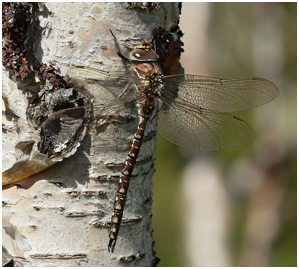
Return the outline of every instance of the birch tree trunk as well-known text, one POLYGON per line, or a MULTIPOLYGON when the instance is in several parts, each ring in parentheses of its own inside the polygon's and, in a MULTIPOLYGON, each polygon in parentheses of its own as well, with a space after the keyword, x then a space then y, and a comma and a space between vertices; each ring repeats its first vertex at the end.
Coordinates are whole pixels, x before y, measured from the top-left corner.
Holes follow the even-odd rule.
MULTIPOLYGON (((36 145, 40 135, 31 129, 25 117, 27 102, 24 95, 19 91, 18 86, 5 70, 3 88, 5 104, 12 116, 6 117, 4 123, 3 165, 5 178, 10 183, 26 177, 16 185, 5 185, 3 192, 3 243, 6 255, 12 259, 15 266, 32 266, 36 267, 51 266, 154 266, 158 260, 154 255, 151 222, 152 175, 154 171, 154 159, 155 135, 143 143, 132 177, 123 219, 126 225, 122 225, 114 253, 109 253, 107 249, 109 229, 107 224, 110 220, 119 176, 138 122, 137 118, 132 122, 128 118, 122 121, 111 120, 107 129, 102 132, 99 138, 92 129, 85 136, 74 155, 56 164, 38 152, 36 145), (114 141, 115 145, 108 150, 99 146, 101 141, 114 141)), ((152 31, 158 26, 168 29, 178 22, 178 4, 164 3, 154 12, 148 12, 143 8, 127 9, 126 3, 45 3, 38 12, 38 23, 43 29, 41 36, 34 36, 35 57, 41 62, 54 65, 64 76, 71 65, 84 65, 108 71, 113 70, 125 70, 124 63, 116 54, 112 37, 108 29, 112 29, 119 40, 131 38, 144 38, 150 40, 152 31)), ((147 127, 146 133, 154 133, 156 126, 156 118, 147 127)), ((95 99, 101 96, 100 91, 95 99)))

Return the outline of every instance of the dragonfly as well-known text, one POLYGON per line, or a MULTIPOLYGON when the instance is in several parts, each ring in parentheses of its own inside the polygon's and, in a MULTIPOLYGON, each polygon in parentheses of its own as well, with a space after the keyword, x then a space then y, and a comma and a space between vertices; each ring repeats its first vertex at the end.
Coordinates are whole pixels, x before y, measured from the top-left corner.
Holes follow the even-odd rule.
MULTIPOLYGON (((227 79, 196 75, 178 74, 164 76, 161 68, 158 63, 159 57, 151 44, 144 40, 133 48, 127 57, 122 53, 116 37, 111 30, 117 55, 132 66, 130 70, 113 72, 108 72, 85 66, 76 66, 70 69, 67 76, 72 77, 75 84, 80 82, 80 77, 84 78, 97 87, 105 87, 109 89, 110 98, 101 100, 101 105, 93 104, 93 113, 107 114, 114 111, 120 111, 123 107, 136 105, 138 113, 139 122, 128 154, 121 172, 114 204, 109 235, 108 251, 113 253, 119 232, 131 176, 140 150, 148 121, 155 116, 155 107, 159 105, 158 132, 169 141, 175 144, 192 150, 207 151, 217 150, 241 146, 252 140, 254 135, 253 130, 246 122, 230 113, 245 110, 263 105, 273 100, 278 95, 279 91, 276 85, 270 81, 263 78, 253 77, 246 77, 227 79), (118 91, 117 95, 114 91, 118 91)), ((57 117, 70 112, 81 107, 63 110, 56 113, 57 117)))

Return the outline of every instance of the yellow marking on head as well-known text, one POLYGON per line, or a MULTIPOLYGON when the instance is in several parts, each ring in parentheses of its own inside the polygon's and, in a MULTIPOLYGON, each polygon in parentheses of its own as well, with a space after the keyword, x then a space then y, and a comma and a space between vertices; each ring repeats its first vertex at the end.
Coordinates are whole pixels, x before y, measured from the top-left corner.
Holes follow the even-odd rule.
POLYGON ((140 44, 142 45, 138 45, 133 48, 136 49, 142 49, 146 51, 147 52, 151 50, 151 46, 147 44, 140 44))

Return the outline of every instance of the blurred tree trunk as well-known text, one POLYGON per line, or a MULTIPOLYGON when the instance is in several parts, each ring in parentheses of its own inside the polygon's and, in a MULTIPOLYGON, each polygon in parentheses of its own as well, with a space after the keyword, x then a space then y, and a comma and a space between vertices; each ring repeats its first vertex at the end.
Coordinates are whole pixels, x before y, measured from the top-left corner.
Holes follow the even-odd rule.
MULTIPOLYGON (((153 266, 158 262, 154 254, 151 223, 152 180, 155 142, 154 136, 143 144, 134 171, 123 218, 131 225, 125 225, 121 228, 114 254, 109 253, 107 249, 109 231, 107 223, 110 219, 119 175, 137 125, 137 120, 124 122, 111 121, 108 128, 99 137, 91 128, 74 155, 54 165, 43 155, 38 153, 36 145, 40 135, 32 130, 25 117, 27 102, 24 95, 19 91, 18 86, 5 71, 4 76, 4 99, 9 116, 5 118, 4 150, 3 159, 4 173, 8 182, 14 182, 27 176, 26 180, 19 181, 19 185, 6 185, 3 191, 3 242, 5 257, 4 262, 12 259, 15 266, 32 266, 36 267, 53 266, 118 266, 122 265, 141 266, 153 266), (118 137, 111 151, 99 146, 101 141, 112 141, 118 137)), ((46 3, 39 6, 38 19, 39 26, 44 28, 41 36, 33 35, 35 57, 41 62, 54 65, 64 76, 70 65, 81 65, 90 66, 104 70, 125 70, 124 64, 115 52, 114 45, 109 29, 112 29, 120 41, 130 38, 145 38, 150 40, 152 32, 158 25, 168 29, 178 22, 178 4, 164 3, 156 11, 151 13, 141 8, 126 9, 126 3, 46 3)), ((157 123, 153 120, 147 130, 154 131, 157 123)), ((101 96, 100 91, 95 99, 101 96)))

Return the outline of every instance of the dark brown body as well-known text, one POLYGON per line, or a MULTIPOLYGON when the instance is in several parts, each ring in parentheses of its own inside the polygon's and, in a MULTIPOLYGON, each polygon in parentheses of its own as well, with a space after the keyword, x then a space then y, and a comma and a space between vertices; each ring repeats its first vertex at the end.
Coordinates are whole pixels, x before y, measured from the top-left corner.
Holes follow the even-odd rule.
POLYGON ((112 222, 109 235, 110 240, 109 241, 108 249, 113 252, 119 231, 122 218, 131 176, 136 160, 138 156, 147 122, 154 110, 154 98, 158 89, 151 89, 153 77, 161 75, 161 70, 158 64, 154 62, 138 63, 134 66, 134 70, 139 79, 141 79, 138 85, 136 85, 138 91, 145 94, 139 99, 137 104, 139 120, 138 128, 135 133, 131 148, 126 158, 125 165, 122 169, 114 205, 111 221, 112 222))

